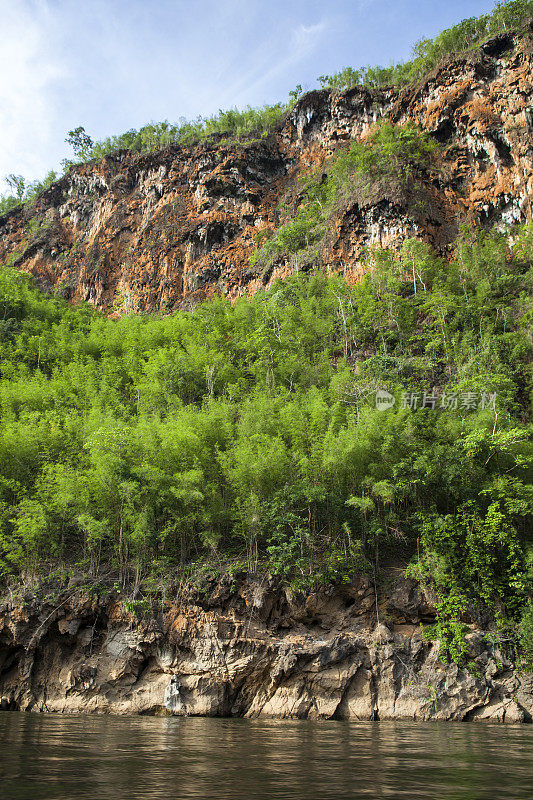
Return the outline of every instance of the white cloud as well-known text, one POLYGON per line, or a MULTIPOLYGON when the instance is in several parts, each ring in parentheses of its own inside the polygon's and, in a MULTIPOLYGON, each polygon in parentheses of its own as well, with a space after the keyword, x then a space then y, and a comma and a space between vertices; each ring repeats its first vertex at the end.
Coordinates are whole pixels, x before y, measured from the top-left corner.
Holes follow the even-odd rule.
POLYGON ((240 82, 241 86, 238 91, 234 85, 235 97, 234 103, 239 104, 244 96, 252 98, 258 93, 297 64, 310 56, 317 48, 328 26, 324 20, 316 24, 308 26, 301 24, 292 31, 288 42, 279 42, 278 47, 280 51, 271 50, 263 61, 240 82))
POLYGON ((313 50, 316 46, 326 27, 326 23, 322 20, 321 22, 310 26, 301 25, 292 32, 292 44, 294 48, 295 59, 299 59, 313 50))
POLYGON ((50 168, 45 155, 50 144, 54 110, 50 107, 48 90, 65 73, 60 58, 54 50, 54 42, 50 32, 50 18, 48 5, 41 1, 29 3, 0 0, 2 45, 0 49, 0 129, 1 135, 0 158, 0 190, 5 190, 4 175, 13 172, 23 174, 29 179, 40 177, 50 168))

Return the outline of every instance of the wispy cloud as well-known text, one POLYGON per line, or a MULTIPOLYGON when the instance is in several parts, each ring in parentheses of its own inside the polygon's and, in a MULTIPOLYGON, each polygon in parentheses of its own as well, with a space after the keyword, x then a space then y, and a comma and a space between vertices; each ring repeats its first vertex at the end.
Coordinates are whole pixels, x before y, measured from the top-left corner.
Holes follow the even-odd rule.
POLYGON ((0 48, 0 166, 0 180, 9 172, 15 171, 33 177, 41 173, 44 167, 44 155, 50 143, 54 112, 48 101, 49 88, 64 74, 64 67, 53 47, 53 38, 46 34, 50 20, 48 6, 42 2, 33 3, 31 9, 24 3, 1 2, 1 30, 2 44, 0 48))
POLYGON ((293 72, 293 68, 315 53, 328 29, 326 20, 311 25, 298 24, 287 37, 278 42, 276 47, 269 50, 264 59, 257 63, 251 71, 239 81, 239 88, 233 85, 234 103, 247 102, 253 102, 253 98, 259 94, 265 89, 276 84, 279 78, 293 72))
POLYGON ((325 20, 316 24, 308 26, 301 24, 292 32, 292 43, 295 51, 295 55, 298 59, 307 54, 315 48, 325 31, 327 26, 325 20))

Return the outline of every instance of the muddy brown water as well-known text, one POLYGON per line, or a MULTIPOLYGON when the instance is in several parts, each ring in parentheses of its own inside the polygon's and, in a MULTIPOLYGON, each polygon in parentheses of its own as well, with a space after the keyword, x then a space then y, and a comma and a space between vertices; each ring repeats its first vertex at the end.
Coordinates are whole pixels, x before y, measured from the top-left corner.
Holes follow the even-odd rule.
POLYGON ((190 718, 166 718, 0 713, 0 797, 4 800, 73 800, 89 798, 116 800, 195 798, 224 800, 277 799, 346 800, 353 798, 402 798, 430 800, 464 800, 533 798, 533 726, 514 726, 449 723, 358 723, 190 718))

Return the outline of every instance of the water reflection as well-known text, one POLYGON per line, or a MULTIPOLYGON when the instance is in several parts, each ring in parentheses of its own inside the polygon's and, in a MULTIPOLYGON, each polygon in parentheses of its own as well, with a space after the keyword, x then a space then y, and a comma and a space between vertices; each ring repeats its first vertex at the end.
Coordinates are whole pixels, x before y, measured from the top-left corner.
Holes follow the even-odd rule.
POLYGON ((166 798, 196 798, 224 800, 276 799, 410 798, 467 800, 529 798, 533 796, 533 728, 526 726, 495 726, 450 724, 307 722, 130 717, 126 718, 38 715, 1 712, 0 717, 0 795, 3 800, 26 798, 52 800, 166 798))

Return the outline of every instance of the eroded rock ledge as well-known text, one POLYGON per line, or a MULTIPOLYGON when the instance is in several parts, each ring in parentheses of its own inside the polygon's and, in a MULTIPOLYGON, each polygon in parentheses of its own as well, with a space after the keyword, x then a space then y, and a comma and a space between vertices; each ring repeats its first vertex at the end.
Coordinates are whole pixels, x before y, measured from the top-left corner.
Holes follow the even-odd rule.
POLYGON ((243 577, 213 582, 206 591, 183 589, 161 607, 134 617, 114 594, 100 599, 72 587, 52 602, 40 603, 30 598, 0 607, 0 708, 17 710, 133 714, 159 714, 369 720, 481 720, 493 722, 532 722, 533 713, 533 675, 518 672, 491 638, 473 624, 468 638, 470 660, 467 669, 441 663, 437 644, 425 641, 419 627, 433 618, 432 603, 412 580, 398 579, 385 600, 379 599, 379 624, 376 618, 375 593, 370 581, 362 576, 349 586, 295 600, 271 581, 264 582, 243 577))

